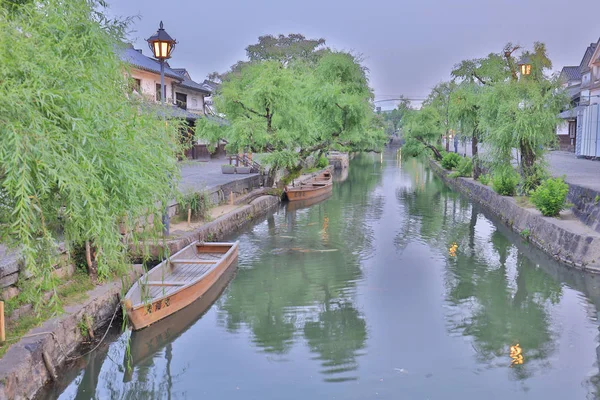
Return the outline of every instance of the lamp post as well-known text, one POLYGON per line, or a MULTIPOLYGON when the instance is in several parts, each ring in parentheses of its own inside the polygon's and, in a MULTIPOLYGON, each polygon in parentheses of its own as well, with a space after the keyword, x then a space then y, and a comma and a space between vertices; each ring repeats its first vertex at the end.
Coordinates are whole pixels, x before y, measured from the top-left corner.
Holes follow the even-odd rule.
POLYGON ((521 76, 526 76, 531 74, 532 66, 530 58, 527 56, 523 56, 517 64, 520 72, 521 76))
MULTIPOLYGON (((161 105, 164 106, 165 102, 166 92, 164 80, 164 68, 165 60, 170 58, 177 42, 164 29, 162 20, 156 33, 147 39, 148 44, 155 57, 160 63, 160 75, 161 79, 160 90, 160 97, 161 105)), ((170 231, 170 220, 167 206, 162 218, 164 235, 169 237, 170 231)))

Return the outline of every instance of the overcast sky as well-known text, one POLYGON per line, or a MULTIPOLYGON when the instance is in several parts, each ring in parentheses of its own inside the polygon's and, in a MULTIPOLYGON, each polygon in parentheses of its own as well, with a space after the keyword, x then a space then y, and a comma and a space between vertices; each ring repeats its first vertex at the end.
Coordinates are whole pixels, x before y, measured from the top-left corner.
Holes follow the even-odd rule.
POLYGON ((329 46, 339 50, 351 50, 364 55, 366 64, 370 70, 370 81, 378 100, 403 94, 412 98, 423 98, 437 82, 448 80, 452 65, 464 59, 482 57, 491 52, 499 52, 508 41, 532 48, 534 40, 545 42, 556 71, 565 65, 578 65, 587 46, 600 37, 600 0, 384 0, 376 1, 354 0, 244 0, 204 1, 182 0, 109 0, 111 14, 121 16, 140 16, 133 23, 130 37, 137 47, 143 48, 145 54, 150 55, 145 39, 155 32, 162 19, 167 32, 179 42, 170 62, 171 67, 186 67, 194 80, 201 81, 212 71, 224 72, 230 65, 245 57, 245 46, 257 42, 258 35, 300 33, 310 38, 324 38, 329 46))

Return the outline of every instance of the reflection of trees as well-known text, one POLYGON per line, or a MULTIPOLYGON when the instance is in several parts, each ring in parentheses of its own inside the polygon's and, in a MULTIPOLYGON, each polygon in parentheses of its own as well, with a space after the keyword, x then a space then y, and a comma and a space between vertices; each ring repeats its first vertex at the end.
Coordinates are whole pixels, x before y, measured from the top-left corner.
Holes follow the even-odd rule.
POLYGON ((358 379, 353 376, 340 376, 338 375, 353 371, 358 367, 355 361, 356 351, 364 347, 367 338, 366 329, 366 323, 357 310, 353 308, 352 303, 342 303, 330 306, 318 315, 318 320, 307 322, 304 327, 304 334, 312 351, 320 354, 319 358, 324 368, 322 374, 336 376, 324 380, 329 381, 344 381, 358 379))
POLYGON ((525 380, 534 373, 535 368, 546 362, 554 347, 554 337, 550 328, 549 307, 559 301, 562 293, 560 284, 528 259, 498 230, 492 229, 489 237, 478 233, 477 225, 478 215, 477 210, 458 195, 452 192, 421 163, 408 159, 401 167, 411 176, 411 185, 397 191, 397 196, 407 216, 396 240, 398 246, 403 247, 413 240, 423 240, 448 258, 446 276, 447 298, 453 309, 448 312, 449 330, 472 338, 478 362, 484 364, 509 366, 511 360, 508 356, 510 347, 518 343, 523 350, 524 364, 512 367, 511 371, 517 379, 525 380), (459 246, 455 257, 448 256, 448 249, 455 241, 459 246))
POLYGON ((317 359, 321 360, 326 380, 337 381, 353 379, 349 372, 357 368, 356 354, 366 343, 366 323, 353 304, 355 283, 362 275, 359 259, 372 253, 372 230, 367 221, 380 218, 383 207, 383 198, 372 195, 372 188, 381 181, 381 164, 368 155, 354 159, 349 170, 348 182, 334 185, 333 197, 309 208, 288 211, 269 220, 268 229, 255 229, 249 235, 255 243, 260 243, 262 250, 252 256, 252 268, 241 268, 226 295, 220 301, 219 321, 231 332, 247 325, 252 331, 254 343, 264 351, 284 354, 290 350, 298 336, 303 335, 312 351, 318 354, 317 359))

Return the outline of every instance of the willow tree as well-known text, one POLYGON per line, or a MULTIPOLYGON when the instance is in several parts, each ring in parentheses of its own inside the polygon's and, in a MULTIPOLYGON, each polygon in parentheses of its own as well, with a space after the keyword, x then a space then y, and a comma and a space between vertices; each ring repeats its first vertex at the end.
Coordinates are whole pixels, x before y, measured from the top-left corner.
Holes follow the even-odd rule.
POLYGON ((405 152, 413 156, 421 154, 426 150, 430 150, 436 160, 441 160, 442 156, 435 144, 444 130, 443 118, 435 107, 427 105, 419 110, 411 110, 406 113, 403 124, 404 130, 405 145, 403 147, 405 152))
POLYGON ((223 75, 223 82, 215 100, 217 110, 225 116, 229 124, 217 125, 209 121, 203 121, 198 126, 197 135, 213 140, 222 138, 227 141, 227 150, 235 152, 249 150, 269 153, 262 161, 269 165, 272 179, 276 170, 282 168, 297 170, 311 154, 317 157, 322 153, 333 149, 347 151, 379 150, 385 142, 385 134, 382 127, 377 125, 372 106, 372 96, 365 69, 355 57, 346 53, 326 51, 316 61, 299 58, 283 63, 279 60, 272 60, 237 63, 229 73, 223 75))
POLYGON ((483 93, 481 101, 481 121, 486 130, 485 139, 493 149, 492 153, 497 162, 508 164, 512 157, 512 148, 519 149, 521 172, 524 182, 529 190, 539 183, 540 162, 548 148, 556 142, 555 128, 559 122, 558 115, 568 101, 557 77, 546 74, 553 65, 547 56, 544 44, 536 42, 532 52, 526 51, 522 53, 521 59, 531 62, 531 74, 521 75, 517 69, 517 59, 512 55, 519 47, 508 44, 504 52, 505 63, 510 72, 510 78, 490 85, 483 93))
POLYGON ((129 83, 126 66, 120 61, 116 51, 120 45, 124 24, 105 18, 100 2, 84 0, 42 0, 20 5, 17 13, 14 8, 0 7, 0 120, 0 183, 3 196, 12 208, 2 225, 2 243, 19 246, 35 287, 49 282, 58 244, 62 239, 68 247, 88 243, 93 251, 92 273, 104 278, 125 266, 126 248, 118 229, 121 221, 132 221, 160 212, 162 204, 171 197, 173 178, 177 176, 178 124, 173 120, 167 124, 147 107, 128 96, 129 83))

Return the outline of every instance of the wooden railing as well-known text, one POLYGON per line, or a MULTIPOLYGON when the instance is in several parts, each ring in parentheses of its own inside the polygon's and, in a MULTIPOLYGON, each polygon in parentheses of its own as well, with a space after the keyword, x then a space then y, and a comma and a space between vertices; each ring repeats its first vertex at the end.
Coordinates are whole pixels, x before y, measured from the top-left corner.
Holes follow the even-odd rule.
POLYGON ((229 162, 231 165, 240 166, 251 167, 251 173, 257 173, 261 171, 261 165, 249 158, 247 154, 239 155, 229 155, 229 162))

